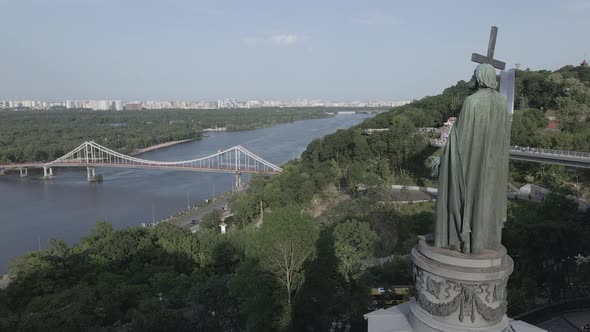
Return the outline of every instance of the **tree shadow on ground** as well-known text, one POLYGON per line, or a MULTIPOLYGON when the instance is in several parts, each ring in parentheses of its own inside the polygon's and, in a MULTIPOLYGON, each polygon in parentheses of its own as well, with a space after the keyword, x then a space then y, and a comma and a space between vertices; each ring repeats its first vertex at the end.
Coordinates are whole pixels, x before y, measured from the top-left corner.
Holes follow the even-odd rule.
POLYGON ((365 303, 360 297, 367 295, 363 287, 347 284, 342 276, 338 271, 338 260, 335 255, 333 232, 333 228, 323 228, 317 243, 317 259, 305 269, 305 281, 295 301, 291 331, 322 331, 329 330, 333 321, 346 321, 351 323, 354 331, 366 329, 366 324, 362 318, 363 308, 358 308, 358 303, 365 303))

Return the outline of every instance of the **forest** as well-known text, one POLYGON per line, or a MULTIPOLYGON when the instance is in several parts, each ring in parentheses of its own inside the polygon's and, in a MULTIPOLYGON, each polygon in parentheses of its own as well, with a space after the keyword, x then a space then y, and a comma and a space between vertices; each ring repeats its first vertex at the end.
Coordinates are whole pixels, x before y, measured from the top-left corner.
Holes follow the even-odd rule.
POLYGON ((235 109, 219 110, 163 110, 117 111, 66 110, 56 111, 0 111, 0 163, 15 163, 29 161, 48 161, 56 159, 85 141, 94 141, 109 148, 128 154, 153 145, 170 141, 199 138, 204 128, 226 127, 229 131, 253 129, 298 120, 320 118, 330 116, 322 109, 315 109, 293 108, 294 109, 249 109, 239 110, 235 109))
MULTIPOLYGON (((300 158, 283 165, 285 171, 277 176, 254 175, 245 193, 236 196, 230 205, 234 215, 224 221, 229 226, 227 235, 219 234, 220 213, 212 213, 205 218, 199 231, 194 234, 164 223, 153 228, 114 229, 102 221, 77 244, 70 247, 62 240, 52 240, 47 249, 26 254, 14 260, 10 269, 11 284, 0 293, 0 330, 24 330, 165 331, 270 331, 328 330, 339 322, 355 331, 367 328, 362 315, 380 306, 371 294, 371 288, 412 285, 412 270, 408 254, 418 235, 430 233, 433 221, 433 202, 398 204, 389 189, 392 184, 436 186, 425 160, 441 151, 429 145, 430 136, 417 130, 422 127, 438 127, 449 117, 458 115, 463 101, 473 90, 471 82, 461 81, 442 92, 378 115, 353 128, 342 130, 311 142, 300 158), (371 135, 362 134, 366 128, 389 128, 371 135), (374 263, 378 257, 390 257, 383 265, 374 263)), ((585 195, 590 185, 590 172, 534 163, 511 162, 511 183, 535 183, 556 191, 540 203, 524 200, 510 200, 503 242, 516 265, 508 286, 509 315, 514 316, 548 303, 589 296, 590 281, 590 212, 578 209, 577 203, 559 193, 585 195)), ((517 101, 512 126, 512 145, 590 151, 590 68, 567 66, 555 71, 518 70, 516 75, 517 101), (549 121, 559 121, 557 130, 545 129, 549 121)))

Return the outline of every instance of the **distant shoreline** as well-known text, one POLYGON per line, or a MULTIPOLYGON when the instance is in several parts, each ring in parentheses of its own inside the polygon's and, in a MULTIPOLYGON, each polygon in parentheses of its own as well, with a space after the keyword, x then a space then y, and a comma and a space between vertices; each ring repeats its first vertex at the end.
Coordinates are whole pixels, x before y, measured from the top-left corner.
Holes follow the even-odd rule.
POLYGON ((220 132, 243 131, 261 129, 281 124, 288 123, 305 120, 310 120, 323 119, 321 118, 313 118, 309 119, 305 119, 278 123, 264 126, 258 126, 250 128, 246 128, 234 130, 228 130, 227 127, 205 128, 200 131, 201 135, 200 137, 196 138, 182 140, 172 141, 156 144, 145 148, 136 150, 130 154, 132 156, 151 151, 171 146, 188 142, 193 141, 200 138, 207 137, 207 133, 214 132, 220 132))
MULTIPOLYGON (((257 126, 250 128, 242 128, 233 130, 229 130, 225 125, 224 127, 208 128, 200 130, 201 136, 197 138, 181 140, 165 142, 163 143, 153 145, 142 149, 138 149, 134 151, 131 155, 132 156, 151 151, 171 146, 188 142, 196 140, 201 138, 208 137, 207 133, 214 132, 225 132, 244 131, 260 129, 271 127, 282 124, 295 122, 299 121, 310 120, 315 120, 327 118, 335 116, 339 114, 327 113, 325 114, 328 116, 317 118, 301 119, 284 122, 279 122, 279 123, 257 126)), ((355 113, 358 114, 367 114, 365 113, 355 113)))
POLYGON ((142 149, 138 149, 130 155, 137 155, 142 153, 159 149, 171 146, 188 142, 195 140, 197 138, 192 138, 194 139, 187 139, 183 140, 171 141, 163 143, 156 144, 142 149))

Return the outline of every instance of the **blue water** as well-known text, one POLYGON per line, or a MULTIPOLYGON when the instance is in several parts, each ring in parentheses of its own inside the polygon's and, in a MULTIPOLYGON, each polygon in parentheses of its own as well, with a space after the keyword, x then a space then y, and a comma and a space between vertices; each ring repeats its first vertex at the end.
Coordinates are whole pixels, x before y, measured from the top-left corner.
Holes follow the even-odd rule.
MULTIPOLYGON (((97 173, 103 176, 103 183, 87 183, 85 169, 67 170, 57 168, 53 170, 56 177, 50 181, 42 181, 37 173, 21 179, 16 174, 0 176, 0 274, 6 272, 10 259, 31 250, 44 247, 50 238, 62 238, 74 244, 99 220, 107 220, 118 228, 133 226, 152 221, 152 205, 156 221, 186 208, 188 203, 195 204, 223 191, 230 190, 234 182, 233 174, 207 173, 165 170, 117 169, 97 168, 97 173)), ((185 160, 205 156, 236 145, 241 145, 252 152, 271 162, 279 165, 300 155, 312 140, 359 123, 371 115, 343 115, 332 118, 299 121, 267 128, 237 132, 222 132, 210 133, 203 139, 140 154, 140 158, 165 161, 185 160)))

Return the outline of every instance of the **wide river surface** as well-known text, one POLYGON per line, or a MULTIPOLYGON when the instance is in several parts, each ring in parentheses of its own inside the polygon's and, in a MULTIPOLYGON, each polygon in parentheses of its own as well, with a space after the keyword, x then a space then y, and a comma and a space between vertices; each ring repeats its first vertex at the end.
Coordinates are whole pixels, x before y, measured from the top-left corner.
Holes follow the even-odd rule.
MULTIPOLYGON (((163 170, 96 168, 97 173, 103 176, 103 183, 87 183, 85 168, 64 170, 58 168, 53 170, 56 177, 50 181, 42 181, 39 174, 33 174, 21 179, 14 173, 0 177, 0 274, 6 273, 10 259, 29 251, 45 247, 50 238, 61 238, 73 245, 99 220, 106 220, 118 228, 137 226, 144 222, 150 223, 153 218, 159 220, 186 208, 188 203, 194 204, 232 188, 234 174, 209 173, 163 170)), ((312 140, 359 123, 372 115, 341 115, 332 118, 299 121, 266 128, 247 131, 211 133, 203 139, 144 153, 139 156, 144 159, 165 161, 185 160, 208 155, 239 144, 268 161, 279 165, 300 155, 312 140)))

